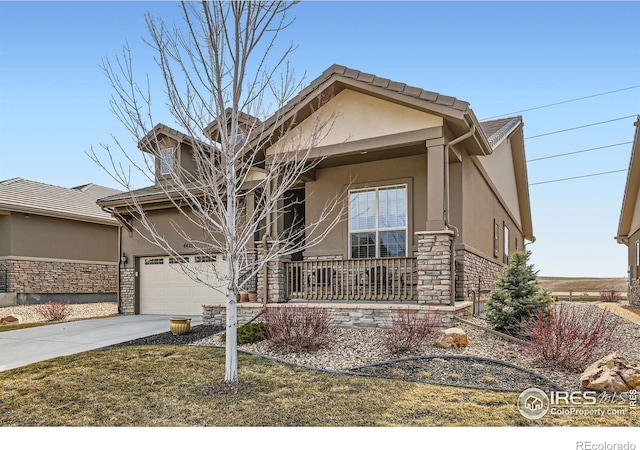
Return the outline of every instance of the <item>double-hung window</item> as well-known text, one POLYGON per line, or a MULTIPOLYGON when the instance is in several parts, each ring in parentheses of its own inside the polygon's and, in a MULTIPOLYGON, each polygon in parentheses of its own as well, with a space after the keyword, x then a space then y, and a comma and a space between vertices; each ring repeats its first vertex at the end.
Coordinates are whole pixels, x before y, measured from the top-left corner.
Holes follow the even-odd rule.
POLYGON ((407 244, 407 185, 397 185, 374 188, 358 189, 349 192, 349 241, 351 258, 369 258, 402 257, 406 256, 407 244))

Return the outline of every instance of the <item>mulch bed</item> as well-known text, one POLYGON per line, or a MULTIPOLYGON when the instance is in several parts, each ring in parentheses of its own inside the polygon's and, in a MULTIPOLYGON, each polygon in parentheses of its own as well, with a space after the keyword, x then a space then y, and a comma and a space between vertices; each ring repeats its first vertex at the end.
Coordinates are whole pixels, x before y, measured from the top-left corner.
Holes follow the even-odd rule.
POLYGON ((373 376, 434 384, 485 389, 499 391, 520 392, 528 388, 536 387, 546 392, 564 389, 562 387, 543 376, 506 362, 470 356, 449 356, 439 355, 407 358, 355 368, 351 372, 359 372, 373 376))
POLYGON ((187 334, 181 335, 174 335, 169 331, 162 333, 121 343, 113 345, 112 347, 119 347, 137 345, 188 345, 217 333, 224 331, 225 327, 215 326, 198 325, 191 328, 187 334))

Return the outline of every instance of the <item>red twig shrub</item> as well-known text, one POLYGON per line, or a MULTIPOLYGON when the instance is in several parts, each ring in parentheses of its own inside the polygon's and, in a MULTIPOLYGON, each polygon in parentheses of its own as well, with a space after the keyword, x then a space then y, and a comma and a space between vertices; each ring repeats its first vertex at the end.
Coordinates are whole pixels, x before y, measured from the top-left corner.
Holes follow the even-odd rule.
POLYGON ((544 365, 569 369, 580 369, 615 350, 615 344, 613 336, 621 321, 619 317, 598 307, 584 307, 584 305, 567 305, 561 304, 549 311, 547 318, 541 310, 536 317, 530 319, 523 324, 523 337, 529 341, 526 349, 530 356, 544 365))
POLYGON ((70 315, 71 311, 71 307, 69 302, 61 302, 49 301, 49 302, 42 304, 35 305, 34 309, 44 320, 48 322, 57 321, 63 321, 70 315))
POLYGON ((331 325, 331 320, 329 312, 325 308, 309 307, 271 307, 263 309, 263 317, 266 328, 266 340, 270 345, 296 351, 316 349, 326 343, 331 325))
POLYGON ((426 339, 434 335, 439 326, 439 320, 437 315, 429 313, 425 314, 421 314, 414 310, 407 309, 391 316, 392 321, 391 326, 386 336, 386 345, 389 350, 394 353, 399 353, 414 352, 419 349, 426 339))
POLYGON ((620 302, 622 298, 621 297, 619 293, 615 290, 610 290, 600 292, 599 301, 604 302, 620 302))

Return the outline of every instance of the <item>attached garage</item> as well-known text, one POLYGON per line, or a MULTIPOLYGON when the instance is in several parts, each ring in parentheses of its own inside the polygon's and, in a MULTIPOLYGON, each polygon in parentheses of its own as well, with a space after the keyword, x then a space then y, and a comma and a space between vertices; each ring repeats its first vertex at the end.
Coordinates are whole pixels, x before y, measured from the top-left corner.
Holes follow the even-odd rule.
MULTIPOLYGON (((140 304, 140 314, 186 315, 202 315, 202 304, 224 304, 226 300, 225 294, 209 287, 205 284, 193 280, 181 270, 176 258, 165 256, 154 256, 150 257, 141 257, 139 262, 140 304)), ((220 255, 211 257, 205 256, 183 256, 191 268, 198 271, 199 277, 210 283, 225 289, 225 282, 220 280, 220 274, 225 274, 225 265, 220 255)))

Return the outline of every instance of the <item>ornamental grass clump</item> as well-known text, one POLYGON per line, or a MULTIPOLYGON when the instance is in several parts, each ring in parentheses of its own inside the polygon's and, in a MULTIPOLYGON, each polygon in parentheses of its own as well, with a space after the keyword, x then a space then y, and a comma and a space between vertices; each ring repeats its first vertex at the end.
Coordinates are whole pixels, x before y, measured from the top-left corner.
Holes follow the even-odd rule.
POLYGON ((620 317, 605 310, 594 306, 561 304, 544 314, 540 310, 537 315, 525 321, 522 327, 522 336, 529 342, 525 349, 531 357, 543 365, 568 369, 582 369, 594 361, 614 351, 616 347, 614 335, 622 321, 620 317))
POLYGON ((416 352, 426 340, 434 335, 440 325, 440 321, 436 315, 431 313, 421 314, 414 310, 407 309, 391 316, 392 321, 391 326, 388 330, 385 339, 386 347, 393 353, 409 353, 416 352))
POLYGON ((294 351, 300 351, 315 350, 328 342, 331 323, 330 313, 325 309, 316 307, 271 307, 263 309, 263 317, 266 328, 266 340, 271 346, 283 348, 294 351))
POLYGON ((516 252, 511 255, 509 264, 505 267, 503 275, 496 282, 496 289, 491 293, 487 303, 486 321, 493 326, 495 330, 514 336, 520 336, 522 322, 532 317, 537 316, 540 312, 545 313, 550 303, 550 294, 539 287, 533 265, 527 263, 532 252, 516 252))
POLYGON ((48 301, 50 302, 35 305, 34 310, 47 322, 59 321, 63 321, 68 318, 71 312, 71 307, 69 302, 64 302, 48 301))

